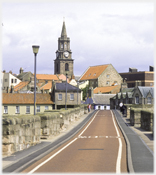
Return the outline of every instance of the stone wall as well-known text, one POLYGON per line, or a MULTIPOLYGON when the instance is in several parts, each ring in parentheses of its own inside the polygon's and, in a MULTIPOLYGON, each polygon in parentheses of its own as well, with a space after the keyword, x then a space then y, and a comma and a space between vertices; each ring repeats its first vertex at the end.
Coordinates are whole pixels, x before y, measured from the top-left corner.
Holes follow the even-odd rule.
MULTIPOLYGON (((154 129, 153 130, 154 126, 153 127, 154 123, 154 114, 153 110, 154 111, 153 107, 150 108, 150 106, 145 106, 144 104, 144 108, 138 108, 143 106, 141 105, 139 106, 135 108, 134 109, 134 105, 133 107, 127 106, 128 108, 127 112, 130 113, 130 124, 133 126, 138 127, 140 127, 144 129, 149 131, 153 131, 154 129)), ((127 114, 128 117, 127 118, 129 117, 127 114)))
POLYGON ((141 113, 141 128, 147 130, 148 131, 152 131, 153 133, 154 129, 154 112, 152 111, 142 110, 141 113))
POLYGON ((2 150, 3 155, 9 155, 15 152, 28 148, 41 142, 41 139, 45 139, 58 135, 62 129, 67 129, 70 124, 78 119, 85 114, 88 113, 87 106, 88 105, 81 105, 81 106, 74 108, 66 110, 65 109, 59 110, 50 110, 45 112, 38 115, 13 115, 3 116, 2 141, 2 150))
POLYGON ((131 108, 130 113, 130 124, 133 126, 137 127, 141 127, 141 109, 137 109, 131 108))
POLYGON ((9 155, 17 151, 23 150, 40 142, 40 135, 41 121, 39 116, 25 115, 22 116, 20 115, 16 116, 7 116, 3 117, 3 121, 2 138, 2 145, 3 155, 9 155))

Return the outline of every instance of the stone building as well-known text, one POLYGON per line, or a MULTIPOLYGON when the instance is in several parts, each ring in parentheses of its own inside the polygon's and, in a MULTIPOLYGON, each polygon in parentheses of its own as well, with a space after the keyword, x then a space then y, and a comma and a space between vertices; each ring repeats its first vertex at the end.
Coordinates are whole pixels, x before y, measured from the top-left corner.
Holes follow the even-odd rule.
POLYGON ((121 86, 121 84, 123 81, 122 77, 121 77, 112 65, 113 64, 105 64, 107 65, 91 66, 82 74, 82 75, 79 80, 80 82, 83 81, 87 81, 88 79, 89 83, 89 86, 94 88, 97 87, 101 87, 108 86, 117 85, 121 86))
POLYGON ((20 83, 22 81, 11 73, 13 72, 11 71, 7 72, 4 70, 1 75, 1 84, 2 82, 1 86, 2 92, 6 92, 4 93, 10 92, 10 91, 12 88, 13 87, 20 83))
POLYGON ((52 91, 52 100, 55 104, 55 109, 58 109, 65 108, 65 103, 67 107, 67 108, 71 108, 75 106, 76 105, 80 105, 81 103, 81 89, 78 88, 65 82, 61 83, 55 83, 53 80, 52 91), (66 87, 67 89, 67 99, 66 96, 66 87), (66 103, 65 101, 66 99, 66 103))
MULTIPOLYGON (((3 93, 2 96, 2 114, 4 117, 4 113, 6 115, 11 115, 28 114, 34 114, 34 94, 20 93, 3 93)), ((54 108, 54 104, 52 100, 51 99, 51 94, 36 94, 36 112, 39 113, 43 112, 42 113, 46 110, 51 110, 54 108)))
POLYGON ((120 101, 121 102, 125 104, 129 104, 144 105, 154 105, 154 88, 152 87, 148 87, 138 86, 134 88, 128 88, 122 89, 124 90, 118 93, 113 97, 110 99, 110 103, 111 109, 119 108, 120 101))
POLYGON ((70 39, 67 35, 65 23, 64 21, 63 23, 61 35, 62 36, 58 38, 58 48, 56 52, 56 59, 54 61, 54 74, 64 74, 64 75, 68 74, 68 77, 71 78, 74 76, 73 70, 73 66, 74 60, 72 58, 72 53, 70 47, 70 39))
POLYGON ((129 72, 123 73, 119 73, 120 75, 123 79, 124 80, 126 80, 128 88, 134 87, 137 86, 152 86, 150 87, 154 86, 154 69, 151 65, 149 68, 149 71, 139 71, 135 68, 129 68, 129 72))

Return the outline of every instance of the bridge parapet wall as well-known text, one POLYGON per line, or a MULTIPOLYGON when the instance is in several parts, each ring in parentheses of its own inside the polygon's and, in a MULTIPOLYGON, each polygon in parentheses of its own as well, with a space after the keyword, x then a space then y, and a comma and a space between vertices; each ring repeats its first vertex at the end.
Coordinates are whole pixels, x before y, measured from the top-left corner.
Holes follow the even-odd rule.
POLYGON ((2 141, 3 145, 2 146, 3 154, 6 155, 4 154, 8 155, 13 153, 30 147, 31 146, 35 145, 40 142, 40 135, 41 121, 39 116, 25 115, 21 115, 23 116, 17 115, 19 116, 7 116, 3 117, 3 127, 2 132, 3 136, 2 137, 2 141))
POLYGON ((41 142, 41 139, 45 139, 56 136, 56 135, 60 134, 61 130, 63 130, 67 129, 69 125, 77 120, 86 113, 89 112, 84 109, 87 109, 87 105, 81 105, 81 106, 74 108, 66 110, 64 109, 60 110, 46 111, 46 112, 35 115, 13 115, 3 116, 3 124, 2 135, 3 133, 2 140, 2 145, 3 155, 9 155, 13 153, 21 150, 26 149, 37 144, 41 142))

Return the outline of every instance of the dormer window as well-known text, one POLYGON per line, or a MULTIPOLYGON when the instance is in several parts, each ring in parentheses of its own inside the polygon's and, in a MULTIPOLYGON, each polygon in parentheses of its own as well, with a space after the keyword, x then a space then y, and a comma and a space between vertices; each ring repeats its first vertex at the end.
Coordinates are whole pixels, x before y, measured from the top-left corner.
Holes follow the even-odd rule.
POLYGON ((93 76, 96 76, 96 74, 95 72, 93 76))
POLYGON ((152 100, 151 97, 147 97, 147 104, 151 104, 152 100))
POLYGON ((138 104, 139 104, 139 95, 136 95, 135 98, 135 103, 138 104))

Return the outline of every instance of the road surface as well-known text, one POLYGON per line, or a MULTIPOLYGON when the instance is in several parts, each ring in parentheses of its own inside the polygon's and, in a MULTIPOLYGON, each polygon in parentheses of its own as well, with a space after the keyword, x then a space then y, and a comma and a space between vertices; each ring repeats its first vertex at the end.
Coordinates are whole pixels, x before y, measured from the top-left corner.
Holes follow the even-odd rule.
POLYGON ((38 161, 33 164, 23 171, 23 173, 30 173, 28 174, 37 173, 63 173, 61 172, 68 173, 108 173, 127 173, 126 147, 125 141, 123 136, 118 126, 111 110, 102 110, 96 112, 88 123, 73 137, 65 143, 38 161))

